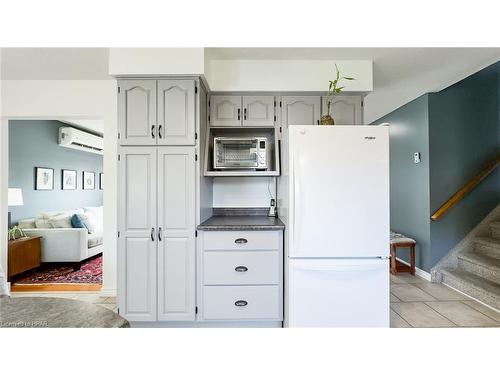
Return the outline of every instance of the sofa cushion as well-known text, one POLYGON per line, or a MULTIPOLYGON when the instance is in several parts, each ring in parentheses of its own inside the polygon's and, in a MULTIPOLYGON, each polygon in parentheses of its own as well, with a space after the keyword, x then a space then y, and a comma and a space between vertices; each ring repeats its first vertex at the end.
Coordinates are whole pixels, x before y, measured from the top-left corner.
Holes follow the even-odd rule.
POLYGON ((96 233, 96 219, 90 212, 86 212, 88 213, 80 214, 79 216, 82 222, 87 229, 89 234, 96 233))
POLYGON ((71 220, 71 216, 70 216, 66 214, 62 214, 54 216, 53 216, 48 219, 49 224, 54 228, 72 228, 71 220))
POLYGON ((73 214, 71 218, 71 224, 73 228, 86 228, 80 214, 73 214))
POLYGON ((83 210, 85 214, 88 214, 92 215, 91 220, 94 219, 92 224, 94 225, 94 229, 93 231, 97 233, 102 233, 103 231, 103 206, 100 206, 96 207, 84 207, 83 210))
POLYGON ((101 245, 103 242, 103 236, 100 234, 89 234, 88 237, 88 248, 93 248, 93 247, 101 245))
POLYGON ((51 228, 53 228, 51 224, 49 223, 48 219, 40 218, 36 218, 35 221, 36 228, 46 229, 51 228))
POLYGON ((31 229, 36 228, 36 221, 33 217, 32 219, 19 220, 18 225, 21 229, 31 229))

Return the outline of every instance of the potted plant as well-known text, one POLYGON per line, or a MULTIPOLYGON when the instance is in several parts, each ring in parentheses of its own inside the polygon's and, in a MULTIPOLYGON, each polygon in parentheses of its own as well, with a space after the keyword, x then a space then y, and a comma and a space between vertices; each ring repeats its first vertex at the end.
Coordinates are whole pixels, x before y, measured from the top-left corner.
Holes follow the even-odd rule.
POLYGON ((331 115, 331 108, 333 100, 335 96, 341 93, 345 86, 338 87, 342 80, 354 80, 354 78, 341 76, 338 68, 336 63, 335 65, 336 73, 336 78, 329 81, 329 86, 328 93, 326 99, 327 110, 326 114, 322 115, 320 122, 321 125, 333 125, 335 124, 334 120, 331 115))
POLYGON ((15 226, 8 230, 8 240, 15 240, 19 238, 22 238, 26 237, 26 236, 23 230, 18 226, 15 226))

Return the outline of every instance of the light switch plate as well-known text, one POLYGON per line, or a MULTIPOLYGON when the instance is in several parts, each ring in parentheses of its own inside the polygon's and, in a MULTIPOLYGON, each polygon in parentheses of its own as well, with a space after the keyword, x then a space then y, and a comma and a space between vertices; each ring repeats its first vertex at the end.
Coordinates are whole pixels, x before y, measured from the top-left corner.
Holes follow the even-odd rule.
POLYGON ((420 163, 421 159, 420 152, 415 152, 414 155, 414 162, 415 164, 420 163))

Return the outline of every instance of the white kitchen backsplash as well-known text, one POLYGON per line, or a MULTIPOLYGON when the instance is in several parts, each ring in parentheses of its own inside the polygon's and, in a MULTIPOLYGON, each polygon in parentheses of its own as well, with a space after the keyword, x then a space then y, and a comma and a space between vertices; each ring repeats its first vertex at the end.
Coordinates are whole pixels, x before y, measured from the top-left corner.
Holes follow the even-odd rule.
POLYGON ((269 207, 271 198, 276 198, 276 177, 214 177, 213 182, 213 207, 269 207))

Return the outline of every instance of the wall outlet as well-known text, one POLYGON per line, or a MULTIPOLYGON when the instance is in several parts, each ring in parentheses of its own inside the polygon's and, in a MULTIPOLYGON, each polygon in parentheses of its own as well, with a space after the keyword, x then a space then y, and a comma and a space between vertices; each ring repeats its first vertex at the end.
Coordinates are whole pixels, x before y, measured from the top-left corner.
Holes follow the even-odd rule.
POLYGON ((421 157, 420 152, 415 152, 414 155, 414 163, 416 164, 420 163, 421 159, 421 157))

